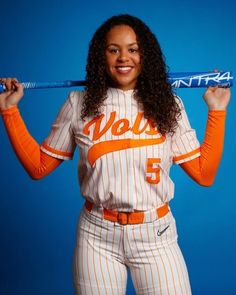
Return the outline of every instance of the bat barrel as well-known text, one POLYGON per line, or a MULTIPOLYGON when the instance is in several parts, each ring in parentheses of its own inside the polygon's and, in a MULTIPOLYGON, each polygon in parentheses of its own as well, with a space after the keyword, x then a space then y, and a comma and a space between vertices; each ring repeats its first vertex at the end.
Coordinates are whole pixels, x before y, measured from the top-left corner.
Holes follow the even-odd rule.
POLYGON ((168 79, 170 83, 173 88, 186 88, 203 87, 218 86, 225 87, 229 87, 233 86, 233 77, 232 72, 228 71, 224 71, 226 72, 197 72, 175 73, 170 73, 168 79))

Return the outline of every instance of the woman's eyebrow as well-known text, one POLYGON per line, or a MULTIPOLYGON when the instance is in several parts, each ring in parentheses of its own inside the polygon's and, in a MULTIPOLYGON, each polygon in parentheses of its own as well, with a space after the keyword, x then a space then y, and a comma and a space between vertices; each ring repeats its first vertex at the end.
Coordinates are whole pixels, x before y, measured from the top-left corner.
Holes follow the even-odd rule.
MULTIPOLYGON (((114 43, 111 43, 107 44, 107 47, 111 46, 115 46, 119 47, 121 45, 114 43)), ((131 43, 126 45, 129 46, 138 45, 138 43, 136 42, 131 43)))

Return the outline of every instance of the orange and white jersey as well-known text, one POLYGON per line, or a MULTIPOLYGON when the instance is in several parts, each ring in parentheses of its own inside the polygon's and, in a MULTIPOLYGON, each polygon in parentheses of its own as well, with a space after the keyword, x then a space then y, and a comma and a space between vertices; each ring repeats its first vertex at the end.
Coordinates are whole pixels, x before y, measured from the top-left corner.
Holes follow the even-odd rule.
POLYGON ((108 98, 105 100, 101 115, 94 118, 81 119, 81 109, 84 92, 75 91, 71 92, 52 127, 51 132, 40 148, 45 152, 54 157, 67 160, 72 158, 76 146, 78 146, 80 154, 79 168, 79 178, 81 193, 84 197, 98 206, 121 211, 148 210, 158 207, 165 202, 169 202, 174 196, 174 185, 169 175, 170 168, 173 163, 179 164, 200 156, 200 146, 194 130, 190 126, 188 119, 181 101, 182 115, 178 122, 178 126, 174 135, 163 136, 158 132, 157 128, 152 126, 151 121, 144 118, 142 107, 133 97, 133 90, 124 91, 114 88, 108 88, 108 98))

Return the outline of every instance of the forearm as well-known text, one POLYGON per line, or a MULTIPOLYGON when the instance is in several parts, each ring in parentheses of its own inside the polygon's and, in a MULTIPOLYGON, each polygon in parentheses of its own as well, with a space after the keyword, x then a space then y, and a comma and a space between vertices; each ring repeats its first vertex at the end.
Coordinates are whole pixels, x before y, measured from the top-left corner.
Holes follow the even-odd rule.
POLYGON ((17 107, 12 107, 12 108, 5 110, 1 112, 2 116, 6 129, 8 135, 14 150, 18 158, 25 169, 30 176, 34 179, 39 179, 45 176, 55 169, 55 168, 63 161, 52 157, 44 153, 40 150, 40 146, 29 133, 22 119, 19 111, 17 107))
POLYGON ((200 157, 184 163, 180 165, 188 175, 198 183, 205 186, 209 186, 213 184, 218 168, 222 155, 223 150, 225 125, 226 111, 216 110, 214 111, 209 111, 205 135, 204 140, 200 148, 200 157))

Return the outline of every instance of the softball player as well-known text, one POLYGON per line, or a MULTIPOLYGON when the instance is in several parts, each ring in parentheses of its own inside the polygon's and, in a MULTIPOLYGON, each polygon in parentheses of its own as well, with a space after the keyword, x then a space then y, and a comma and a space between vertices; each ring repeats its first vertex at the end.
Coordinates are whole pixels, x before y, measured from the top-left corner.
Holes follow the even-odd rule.
POLYGON ((186 266, 177 242, 177 233, 174 218, 170 210, 169 203, 174 195, 174 185, 169 175, 170 166, 174 163, 178 164, 199 184, 207 186, 213 182, 222 153, 226 110, 230 95, 229 89, 217 88, 208 88, 204 96, 209 109, 205 138, 202 144, 198 142, 195 132, 190 126, 183 104, 180 99, 173 94, 167 80, 166 68, 160 47, 155 37, 147 26, 137 18, 127 15, 121 15, 110 18, 97 30, 90 44, 87 68, 87 86, 85 91, 72 91, 59 113, 49 135, 41 145, 37 144, 28 132, 20 115, 17 105, 23 94, 23 87, 16 79, 2 78, 1 81, 6 84, 7 91, 0 95, 0 108, 7 131, 14 148, 21 162, 32 178, 41 178, 51 172, 64 160, 71 159, 77 145, 80 153, 79 170, 79 178, 81 193, 86 201, 79 220, 74 259, 74 283, 76 294, 126 294, 127 270, 129 268, 137 294, 191 294, 191 290, 186 266))

